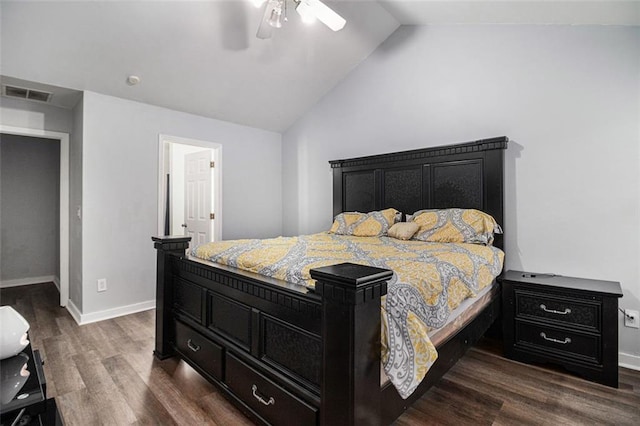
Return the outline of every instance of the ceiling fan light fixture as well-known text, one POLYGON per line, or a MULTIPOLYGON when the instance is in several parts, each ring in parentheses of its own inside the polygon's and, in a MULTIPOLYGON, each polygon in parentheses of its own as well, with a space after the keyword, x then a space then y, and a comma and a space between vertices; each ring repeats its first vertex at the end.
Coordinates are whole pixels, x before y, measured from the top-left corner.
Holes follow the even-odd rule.
MULTIPOLYGON (((345 25, 347 21, 320 0, 292 0, 299 15, 304 23, 311 23, 317 19, 334 31, 340 31, 345 25)), ((253 0, 257 5, 259 1, 266 4, 263 13, 263 17, 258 28, 256 36, 261 39, 267 39, 271 37, 273 28, 281 28, 287 20, 287 0, 253 0)))
POLYGON ((269 25, 275 28, 281 28, 282 26, 282 9, 279 7, 277 7, 272 10, 270 17, 268 21, 269 25))

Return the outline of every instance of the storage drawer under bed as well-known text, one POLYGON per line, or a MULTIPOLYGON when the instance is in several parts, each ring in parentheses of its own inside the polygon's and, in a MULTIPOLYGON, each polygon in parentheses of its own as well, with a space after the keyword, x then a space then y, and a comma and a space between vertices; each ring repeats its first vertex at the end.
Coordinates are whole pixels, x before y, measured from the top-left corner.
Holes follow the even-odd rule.
POLYGON ((318 409, 301 400, 229 352, 226 353, 226 384, 242 401, 267 422, 272 424, 301 425, 317 425, 318 409))
POLYGON ((176 348, 180 353, 193 362, 213 378, 220 380, 224 380, 223 371, 223 348, 181 322, 176 321, 175 344, 176 348))

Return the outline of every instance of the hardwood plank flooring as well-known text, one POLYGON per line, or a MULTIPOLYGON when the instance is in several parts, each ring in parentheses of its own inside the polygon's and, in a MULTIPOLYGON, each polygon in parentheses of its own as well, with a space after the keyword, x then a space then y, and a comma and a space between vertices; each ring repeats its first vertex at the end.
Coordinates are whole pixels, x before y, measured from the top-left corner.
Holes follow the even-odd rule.
MULTIPOLYGON (((185 363, 172 359, 158 361, 153 357, 155 316, 152 310, 79 327, 65 309, 58 307, 59 294, 52 283, 0 289, 0 305, 11 305, 30 322, 33 347, 40 350, 45 361, 48 395, 55 397, 64 422, 69 426, 102 425, 234 425, 247 426, 253 424, 215 388, 185 363)), ((442 380, 393 423, 398 426, 438 425, 640 425, 640 372, 621 368, 619 373, 620 389, 614 389, 586 381, 556 368, 526 365, 502 358, 499 344, 485 339, 473 348, 444 376, 442 380)))

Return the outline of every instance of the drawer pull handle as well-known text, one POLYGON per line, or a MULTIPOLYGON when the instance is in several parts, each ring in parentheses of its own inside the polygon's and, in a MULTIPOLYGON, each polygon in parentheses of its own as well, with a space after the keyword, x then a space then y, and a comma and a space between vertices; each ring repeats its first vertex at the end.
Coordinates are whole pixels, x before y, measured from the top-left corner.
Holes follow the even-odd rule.
POLYGON ((552 338, 547 337, 545 333, 541 331, 540 335, 542 338, 548 341, 555 342, 553 343, 566 344, 571 343, 571 339, 568 337, 567 336, 564 340, 560 340, 552 338))
POLYGON ((267 406, 270 405, 275 404, 275 400, 272 396, 267 400, 266 400, 261 396, 258 394, 258 390, 257 385, 253 384, 252 387, 252 391, 253 395, 258 401, 267 406))
POLYGON ((193 343, 191 339, 188 339, 187 346, 194 352, 198 352, 201 348, 200 346, 194 343, 193 343))
POLYGON ((564 311, 553 310, 551 309, 547 309, 546 305, 542 304, 541 303, 540 308, 544 311, 550 313, 558 314, 562 315, 566 315, 571 313, 571 309, 566 307, 564 311))

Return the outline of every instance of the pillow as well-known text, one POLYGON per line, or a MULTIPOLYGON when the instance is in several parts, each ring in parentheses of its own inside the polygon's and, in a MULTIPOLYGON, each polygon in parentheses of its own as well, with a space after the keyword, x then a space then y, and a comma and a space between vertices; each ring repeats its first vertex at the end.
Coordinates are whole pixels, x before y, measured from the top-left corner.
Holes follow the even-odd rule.
POLYGON ((398 239, 403 240, 408 240, 412 238, 415 233, 419 230, 419 225, 414 222, 400 222, 393 225, 388 231, 388 236, 398 239))
POLYGON ((502 233, 502 230, 493 217, 481 211, 473 209, 466 209, 454 208, 442 210, 424 210, 416 212, 411 216, 411 220, 420 226, 413 239, 424 241, 435 242, 474 243, 478 244, 491 245, 494 238, 494 233, 502 233))
POLYGON ((336 216, 333 224, 329 232, 341 235, 349 235, 367 237, 371 237, 387 235, 387 231, 396 221, 397 210, 392 208, 380 211, 374 211, 369 213, 349 212, 342 213, 336 216))

